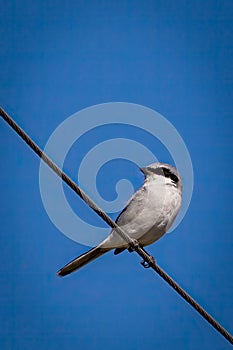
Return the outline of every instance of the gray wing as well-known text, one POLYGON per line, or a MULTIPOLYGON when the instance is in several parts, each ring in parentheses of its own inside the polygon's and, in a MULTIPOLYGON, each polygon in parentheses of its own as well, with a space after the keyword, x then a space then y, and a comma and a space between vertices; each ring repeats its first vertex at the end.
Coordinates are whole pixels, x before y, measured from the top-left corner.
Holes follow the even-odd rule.
POLYGON ((132 197, 131 197, 129 201, 125 207, 119 215, 116 220, 116 223, 120 226, 122 226, 135 219, 144 207, 146 192, 147 192, 145 186, 142 186, 139 190, 138 189, 132 197))
MULTIPOLYGON (((143 207, 143 197, 145 194, 146 189, 142 186, 130 199, 129 201, 121 212, 118 216, 115 222, 120 226, 125 224, 131 220, 132 220, 139 214, 143 207)), ((117 255, 125 250, 127 248, 116 248, 113 255, 117 255)))
MULTIPOLYGON (((144 207, 147 202, 147 188, 144 184, 131 198, 126 206, 122 211, 116 220, 116 223, 125 230, 127 234, 131 237, 138 239, 138 235, 140 235, 141 231, 148 231, 148 223, 150 226, 150 221, 149 223, 147 219, 143 225, 142 220, 142 212, 144 212, 144 207), (137 229, 141 222, 140 230, 137 229)), ((100 243, 99 247, 106 248, 120 248, 127 247, 126 243, 114 229, 113 229, 108 237, 104 241, 100 243)))

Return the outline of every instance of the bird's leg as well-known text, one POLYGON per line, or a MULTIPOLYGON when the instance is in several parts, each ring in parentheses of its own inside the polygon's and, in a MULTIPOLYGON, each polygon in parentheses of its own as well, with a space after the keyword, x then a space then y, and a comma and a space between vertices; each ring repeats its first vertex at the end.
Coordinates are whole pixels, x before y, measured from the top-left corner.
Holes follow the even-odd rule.
POLYGON ((137 240, 135 239, 133 239, 131 245, 129 243, 129 247, 127 249, 130 253, 135 251, 135 248, 139 247, 139 244, 137 240))
POLYGON ((144 252, 147 257, 148 262, 147 260, 146 262, 145 258, 142 262, 141 260, 141 264, 144 268, 148 268, 152 266, 150 265, 155 265, 156 263, 156 262, 153 256, 149 255, 144 249, 143 246, 140 245, 137 240, 134 240, 134 242, 135 246, 129 246, 128 250, 130 253, 135 251, 136 246, 137 247, 140 248, 144 252))
POLYGON ((129 252, 131 253, 135 251, 133 247, 130 246, 128 249, 128 253, 129 252))
POLYGON ((142 248, 136 239, 133 239, 133 245, 130 245, 129 248, 127 248, 130 253, 134 252, 136 247, 137 249, 138 247, 142 248))

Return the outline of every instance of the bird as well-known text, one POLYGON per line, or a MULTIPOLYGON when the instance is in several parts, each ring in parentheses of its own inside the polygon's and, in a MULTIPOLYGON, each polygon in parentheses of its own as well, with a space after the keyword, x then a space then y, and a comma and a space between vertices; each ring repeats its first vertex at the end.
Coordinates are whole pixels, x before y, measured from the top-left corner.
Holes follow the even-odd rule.
MULTIPOLYGON (((150 245, 162 237, 169 229, 172 225, 180 209, 182 200, 182 180, 176 168, 168 164, 160 162, 155 162, 145 167, 139 168, 144 175, 144 180, 143 184, 132 196, 124 208, 115 221, 130 238, 137 240, 141 248, 150 245)), ((74 259, 58 271, 57 275, 61 277, 69 274, 77 270, 111 250, 114 249, 114 254, 117 255, 126 249, 130 250, 130 246, 113 228, 109 235, 100 244, 74 259)))

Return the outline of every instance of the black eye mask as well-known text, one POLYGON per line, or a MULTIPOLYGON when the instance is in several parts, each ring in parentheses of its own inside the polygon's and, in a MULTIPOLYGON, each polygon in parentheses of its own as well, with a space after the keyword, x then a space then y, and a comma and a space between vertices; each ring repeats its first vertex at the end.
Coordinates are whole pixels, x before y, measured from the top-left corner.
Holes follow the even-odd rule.
POLYGON ((159 168, 155 168, 157 169, 150 168, 148 169, 152 172, 159 175, 164 176, 171 179, 173 182, 178 183, 179 181, 178 177, 172 172, 167 168, 163 167, 159 168))
POLYGON ((170 179, 176 183, 178 183, 179 180, 177 176, 172 172, 168 169, 166 168, 162 168, 162 170, 164 174, 165 177, 169 177, 170 179))

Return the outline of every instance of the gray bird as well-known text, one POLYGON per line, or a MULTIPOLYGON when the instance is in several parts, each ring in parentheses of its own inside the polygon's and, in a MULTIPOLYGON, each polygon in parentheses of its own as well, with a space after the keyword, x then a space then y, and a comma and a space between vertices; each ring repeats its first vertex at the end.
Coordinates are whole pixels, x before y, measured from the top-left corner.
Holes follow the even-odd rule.
MULTIPOLYGON (((163 163, 156 162, 146 167, 140 168, 145 176, 144 183, 142 187, 136 191, 116 220, 116 223, 132 238, 138 240, 141 247, 149 245, 156 241, 166 233, 173 223, 178 213, 181 206, 182 194, 182 181, 177 171, 173 166, 163 163)), ((73 260, 58 271, 56 275, 64 276, 75 271, 109 251, 115 249, 114 254, 117 254, 130 247, 113 228, 110 235, 97 246, 91 249, 73 260)))

